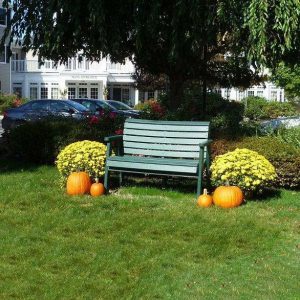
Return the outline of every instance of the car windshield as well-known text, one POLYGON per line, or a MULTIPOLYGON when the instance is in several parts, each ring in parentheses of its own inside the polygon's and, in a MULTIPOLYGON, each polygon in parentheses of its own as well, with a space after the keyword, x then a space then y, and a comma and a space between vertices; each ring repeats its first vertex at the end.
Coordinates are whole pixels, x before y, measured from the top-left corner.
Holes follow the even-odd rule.
POLYGON ((96 101, 97 105, 104 109, 109 110, 115 110, 115 107, 113 106, 105 100, 106 101, 96 101))
POLYGON ((115 109, 120 110, 132 110, 132 108, 126 104, 122 102, 110 100, 108 100, 109 104, 113 106, 115 109))
POLYGON ((78 102, 72 101, 67 100, 65 101, 77 110, 83 112, 85 112, 89 110, 81 104, 77 103, 78 102))

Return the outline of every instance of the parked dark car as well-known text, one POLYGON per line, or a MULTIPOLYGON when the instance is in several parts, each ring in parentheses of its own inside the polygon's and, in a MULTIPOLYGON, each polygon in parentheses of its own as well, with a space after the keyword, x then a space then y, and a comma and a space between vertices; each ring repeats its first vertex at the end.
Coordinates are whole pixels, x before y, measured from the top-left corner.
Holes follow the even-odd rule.
POLYGON ((51 117, 70 117, 78 120, 82 120, 90 117, 91 115, 90 111, 82 105, 76 102, 68 100, 34 100, 26 103, 16 108, 12 108, 5 111, 3 117, 2 122, 2 126, 4 130, 9 130, 17 126, 26 122, 35 121, 51 117))
POLYGON ((80 99, 71 99, 83 105, 91 111, 91 112, 96 113, 101 113, 101 111, 105 110, 111 112, 113 112, 120 116, 132 118, 139 118, 140 112, 136 110, 134 110, 130 107, 123 103, 119 101, 109 100, 91 99, 87 99, 84 98, 80 99))

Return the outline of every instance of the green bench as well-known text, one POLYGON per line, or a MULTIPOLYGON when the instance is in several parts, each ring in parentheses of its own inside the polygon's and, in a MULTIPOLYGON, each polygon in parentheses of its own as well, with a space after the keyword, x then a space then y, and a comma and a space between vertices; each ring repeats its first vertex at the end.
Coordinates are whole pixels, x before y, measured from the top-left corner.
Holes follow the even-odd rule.
POLYGON ((111 172, 119 172, 120 185, 122 182, 123 173, 137 173, 197 178, 197 197, 202 192, 202 178, 204 167, 206 171, 208 179, 209 177, 210 155, 209 146, 211 142, 209 139, 209 122, 177 121, 165 121, 134 119, 126 119, 124 127, 124 134, 115 136, 106 137, 107 147, 107 152, 104 183, 107 193, 109 190, 109 180, 111 172), (112 156, 113 145, 118 147, 112 156))

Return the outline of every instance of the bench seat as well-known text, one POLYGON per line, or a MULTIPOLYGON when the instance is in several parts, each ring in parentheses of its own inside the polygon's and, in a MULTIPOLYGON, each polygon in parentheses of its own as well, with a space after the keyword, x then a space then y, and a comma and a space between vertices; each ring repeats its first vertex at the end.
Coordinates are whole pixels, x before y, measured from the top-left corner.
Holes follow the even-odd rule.
POLYGON ((199 162, 198 160, 169 158, 157 158, 141 156, 131 156, 125 155, 123 156, 113 156, 108 158, 107 162, 107 166, 112 170, 119 170, 124 169, 124 171, 129 170, 130 172, 133 170, 141 170, 141 173, 145 173, 142 171, 154 171, 173 174, 171 173, 189 174, 197 176, 199 162))

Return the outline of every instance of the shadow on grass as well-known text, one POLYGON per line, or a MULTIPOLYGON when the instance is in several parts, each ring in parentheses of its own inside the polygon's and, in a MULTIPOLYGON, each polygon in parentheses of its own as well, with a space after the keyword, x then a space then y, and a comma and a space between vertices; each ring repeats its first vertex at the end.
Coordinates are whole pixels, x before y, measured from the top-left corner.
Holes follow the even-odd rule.
MULTIPOLYGON (((148 175, 150 176, 138 175, 136 174, 135 176, 129 175, 125 175, 123 181, 122 186, 136 186, 146 188, 153 188, 170 191, 173 191, 181 193, 191 193, 196 195, 197 179, 192 178, 170 177, 154 176, 148 175)), ((246 197, 247 201, 268 201, 281 198, 281 190, 270 188, 258 193, 254 193, 251 197, 247 198, 246 197)), ((119 181, 117 175, 113 175, 111 178, 111 188, 116 189, 120 188, 119 181)), ((214 189, 214 188, 207 189, 211 195, 214 189)), ((205 179, 203 183, 203 188, 207 187, 205 179)))
POLYGON ((249 201, 264 201, 275 200, 273 199, 279 200, 281 197, 281 190, 273 188, 269 188, 259 193, 255 193, 252 198, 249 199, 249 201))
POLYGON ((33 172, 39 168, 40 166, 41 165, 30 163, 32 162, 21 161, 23 160, 12 159, 4 156, 0 156, 0 173, 9 173, 20 172, 24 171, 33 172))
MULTIPOLYGON (((155 188, 157 189, 173 191, 181 193, 192 193, 196 195, 197 183, 197 179, 193 178, 171 177, 163 176, 145 175, 141 175, 135 174, 135 176, 129 175, 125 175, 121 186, 136 186, 146 188, 155 188)), ((118 177, 114 174, 111 178, 111 188, 116 189, 120 188, 118 177)), ((203 182, 203 187, 206 188, 206 181, 203 182)))

